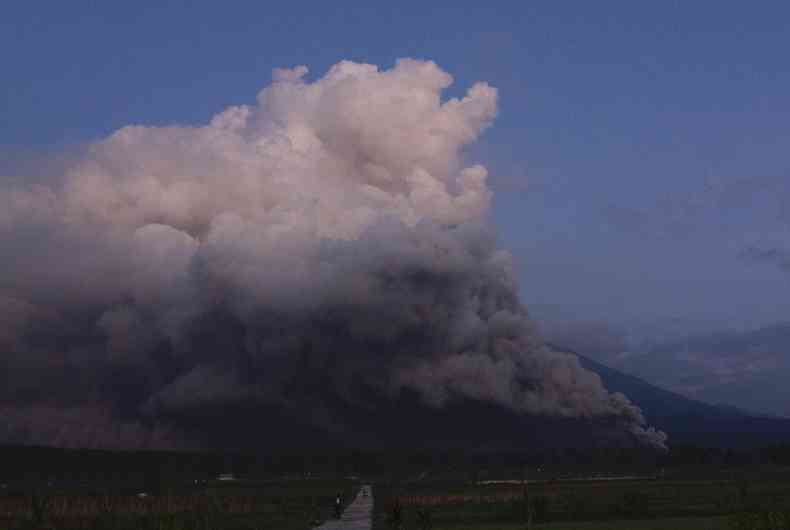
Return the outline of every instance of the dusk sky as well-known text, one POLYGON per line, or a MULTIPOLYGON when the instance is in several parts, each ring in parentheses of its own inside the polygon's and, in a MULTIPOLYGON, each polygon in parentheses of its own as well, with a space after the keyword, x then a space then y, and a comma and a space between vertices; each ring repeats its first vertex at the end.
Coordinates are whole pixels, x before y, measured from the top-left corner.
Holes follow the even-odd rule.
POLYGON ((272 68, 307 65, 309 81, 323 76, 330 66, 344 59, 390 67, 401 56, 432 60, 455 78, 448 96, 462 95, 475 81, 486 81, 499 90, 498 117, 470 151, 468 159, 487 165, 494 194, 493 215, 502 246, 511 250, 519 261, 522 298, 538 317, 568 317, 626 323, 634 319, 677 317, 745 328, 786 320, 790 306, 790 124, 790 67, 790 8, 786 2, 502 2, 490 7, 432 2, 49 2, 12 0, 3 4, 0 28, 0 175, 37 179, 60 157, 125 125, 199 125, 229 105, 252 103, 257 92, 271 81, 272 68))

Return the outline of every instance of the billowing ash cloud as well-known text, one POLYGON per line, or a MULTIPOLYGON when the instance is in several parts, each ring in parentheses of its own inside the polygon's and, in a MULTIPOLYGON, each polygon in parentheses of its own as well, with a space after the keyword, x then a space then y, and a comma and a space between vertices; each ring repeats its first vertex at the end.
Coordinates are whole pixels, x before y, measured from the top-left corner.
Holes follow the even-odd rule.
POLYGON ((355 406, 365 393, 393 399, 407 389, 435 407, 466 399, 496 403, 518 412, 572 418, 609 419, 650 444, 663 445, 665 435, 645 427, 641 413, 624 395, 608 393, 596 375, 581 368, 574 356, 549 352, 543 345, 518 298, 510 254, 496 248, 485 219, 491 197, 484 166, 465 166, 460 152, 494 120, 497 106, 497 91, 483 82, 473 85, 462 99, 440 99, 452 78, 430 61, 402 60, 389 70, 343 61, 314 83, 305 81, 306 67, 275 71, 274 82, 259 93, 257 105, 229 107, 202 127, 126 127, 95 144, 56 181, 21 188, 13 175, 0 193, 0 363, 0 437, 5 441, 116 446, 181 446, 202 443, 190 435, 211 428, 202 411, 274 406, 298 414, 301 407, 314 407, 315 422, 332 423, 331 413, 316 413, 322 395, 355 406))

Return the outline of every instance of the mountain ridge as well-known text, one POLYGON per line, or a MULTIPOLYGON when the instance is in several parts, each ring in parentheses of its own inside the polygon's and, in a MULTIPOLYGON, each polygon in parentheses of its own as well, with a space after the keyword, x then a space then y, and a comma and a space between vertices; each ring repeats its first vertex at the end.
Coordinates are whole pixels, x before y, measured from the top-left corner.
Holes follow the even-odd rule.
POLYGON ((669 434, 669 443, 690 443, 720 447, 739 448, 790 442, 790 419, 775 417, 753 415, 736 407, 715 405, 690 398, 647 382, 639 377, 622 372, 591 359, 578 352, 566 349, 556 344, 548 344, 551 349, 576 355, 583 367, 600 375, 608 391, 623 393, 643 410, 647 423, 669 434))

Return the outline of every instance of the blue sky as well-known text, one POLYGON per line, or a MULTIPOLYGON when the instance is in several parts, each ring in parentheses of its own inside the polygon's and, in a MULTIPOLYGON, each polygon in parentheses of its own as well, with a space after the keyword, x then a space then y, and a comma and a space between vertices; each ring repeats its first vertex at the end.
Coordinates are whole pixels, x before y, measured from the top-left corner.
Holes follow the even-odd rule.
POLYGON ((501 91, 500 114, 494 126, 469 155, 490 167, 496 200, 493 216, 503 244, 515 253, 522 271, 523 297, 537 312, 624 323, 636 318, 677 317, 718 322, 725 326, 753 326, 786 319, 790 308, 790 273, 767 261, 743 259, 743 249, 766 239, 784 253, 790 216, 790 149, 790 4, 779 2, 499 2, 494 8, 456 2, 43 2, 10 0, 4 4, 0 27, 0 175, 19 171, 21 153, 74 147, 128 124, 199 124, 229 104, 249 103, 270 79, 272 68, 306 64, 314 77, 343 58, 390 67, 398 56, 433 59, 457 79, 449 95, 460 93, 476 80, 486 80, 501 91))

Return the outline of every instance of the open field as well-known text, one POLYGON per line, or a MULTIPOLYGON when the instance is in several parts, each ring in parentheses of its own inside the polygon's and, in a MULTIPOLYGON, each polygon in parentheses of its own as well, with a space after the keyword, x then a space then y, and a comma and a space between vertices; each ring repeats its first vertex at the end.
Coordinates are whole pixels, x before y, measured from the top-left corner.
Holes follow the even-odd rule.
MULTIPOLYGON (((374 486, 375 507, 374 528, 378 530, 523 530, 527 528, 550 530, 658 530, 662 529, 727 530, 781 530, 790 527, 790 473, 778 471, 745 477, 566 480, 541 480, 524 484, 511 481, 482 483, 455 479, 433 480, 426 478, 398 483, 381 479, 374 486)), ((115 493, 101 494, 91 487, 23 492, 6 489, 0 492, 0 530, 69 529, 116 530, 208 530, 213 529, 306 530, 331 517, 333 495, 342 490, 345 500, 351 500, 357 487, 352 479, 282 478, 264 480, 210 481, 145 496, 115 493)))
POLYGON ((399 519, 404 528, 443 530, 502 530, 531 528, 563 530, 580 529, 708 529, 769 530, 790 528, 790 473, 776 472, 772 474, 726 478, 654 478, 643 480, 543 480, 524 484, 512 483, 461 483, 420 481, 380 487, 377 493, 378 507, 375 521, 377 529, 394 528, 393 519, 399 519))
MULTIPOLYGON (((639 519, 623 520, 540 523, 533 524, 533 529, 538 530, 719 530, 728 528, 726 517, 718 517, 714 518, 677 518, 638 520, 639 519)), ((524 523, 492 523, 467 526, 457 525, 449 527, 439 526, 434 527, 435 530, 441 530, 448 528, 455 530, 525 530, 524 523)))
POLYGON ((295 479, 289 480, 214 482, 188 488, 183 487, 158 495, 100 494, 91 488, 75 488, 57 491, 21 492, 7 491, 0 494, 0 530, 26 529, 33 530, 47 529, 168 530, 250 529, 261 530, 303 530, 329 518, 336 493, 342 492, 345 500, 353 497, 354 489, 351 481, 339 479, 295 479))
POLYGON ((790 467, 786 452, 734 453, 680 448, 658 459, 630 457, 628 452, 569 453, 542 455, 495 453, 361 453, 272 455, 264 457, 186 453, 122 453, 10 448, 0 452, 0 530, 117 530, 306 530, 331 517, 333 501, 339 491, 350 502, 361 484, 373 484, 375 530, 451 530, 602 529, 790 530, 790 467), (237 474, 229 480, 217 480, 231 470, 237 474))

